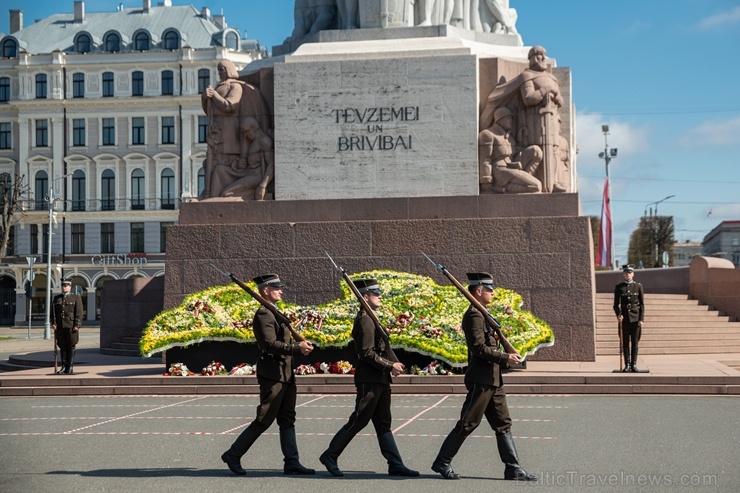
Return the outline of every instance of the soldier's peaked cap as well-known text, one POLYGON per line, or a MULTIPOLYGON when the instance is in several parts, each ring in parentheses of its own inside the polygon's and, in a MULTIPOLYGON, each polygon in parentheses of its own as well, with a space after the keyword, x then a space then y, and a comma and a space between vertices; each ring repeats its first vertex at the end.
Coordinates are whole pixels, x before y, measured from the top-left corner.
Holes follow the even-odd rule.
POLYGON ((634 272, 634 266, 630 264, 626 264, 622 266, 623 270, 623 272, 634 272))
POLYGON ((61 282, 62 287, 63 286, 67 285, 71 285, 72 284, 71 280, 67 279, 63 279, 61 282))
POLYGON ((358 291, 362 294, 369 292, 376 294, 381 294, 378 283, 377 279, 362 279, 353 281, 353 284, 357 287, 358 291))
POLYGON ((277 287, 285 287, 285 284, 280 281, 278 274, 266 274, 253 278, 253 280, 257 285, 258 289, 261 289, 266 286, 277 287))
POLYGON ((486 287, 490 289, 494 289, 493 278, 491 274, 486 272, 480 272, 476 273, 467 273, 466 275, 470 286, 476 286, 480 285, 486 287))

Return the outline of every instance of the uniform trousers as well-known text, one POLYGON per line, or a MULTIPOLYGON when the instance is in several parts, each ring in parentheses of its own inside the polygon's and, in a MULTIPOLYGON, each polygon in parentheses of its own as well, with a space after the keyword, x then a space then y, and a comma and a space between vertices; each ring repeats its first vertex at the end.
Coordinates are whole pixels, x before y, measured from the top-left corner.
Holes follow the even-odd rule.
POLYGON ((466 383, 467 393, 461 412, 461 416, 453 431, 464 437, 469 436, 481 423, 484 415, 497 436, 503 435, 509 432, 512 424, 506 399, 506 394, 503 386, 497 387, 476 383, 466 383))
POLYGON ((391 384, 357 383, 356 386, 357 392, 356 397, 355 408, 348 421, 337 433, 345 432, 352 438, 360 431, 366 427, 368 423, 372 420, 375 429, 378 436, 391 431, 392 418, 390 409, 391 405, 391 384))

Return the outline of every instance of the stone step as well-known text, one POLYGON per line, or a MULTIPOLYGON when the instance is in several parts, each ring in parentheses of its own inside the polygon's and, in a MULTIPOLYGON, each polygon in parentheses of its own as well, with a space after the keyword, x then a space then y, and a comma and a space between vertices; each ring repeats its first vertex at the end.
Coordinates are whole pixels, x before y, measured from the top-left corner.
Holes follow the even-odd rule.
POLYGON ((127 336, 127 337, 122 338, 120 342, 123 343, 136 345, 138 347, 140 339, 140 337, 127 336))
MULTIPOLYGON (((740 349, 740 343, 733 346, 707 346, 699 347, 695 346, 673 347, 643 347, 642 341, 639 348, 639 355, 668 355, 691 354, 712 354, 737 353, 740 349)), ((607 356, 612 355, 616 356, 619 352, 616 341, 613 347, 597 347, 594 353, 598 356, 607 356)))
MULTIPOLYGON (((134 357, 141 356, 138 346, 134 348, 128 347, 122 347, 100 348, 100 353, 108 355, 121 356, 125 356, 134 357)), ((120 345, 120 343, 115 343, 111 345, 114 346, 120 345)))

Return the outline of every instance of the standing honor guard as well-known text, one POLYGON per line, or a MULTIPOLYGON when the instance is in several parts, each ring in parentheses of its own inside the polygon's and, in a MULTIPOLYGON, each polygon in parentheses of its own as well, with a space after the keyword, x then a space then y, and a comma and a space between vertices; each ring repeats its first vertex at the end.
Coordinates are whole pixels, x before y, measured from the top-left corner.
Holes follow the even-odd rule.
POLYGON ((79 330, 81 326, 83 315, 83 308, 81 296, 71 293, 72 282, 66 279, 61 282, 61 294, 54 296, 52 303, 51 323, 55 336, 55 342, 60 350, 62 367, 56 373, 61 374, 73 374, 75 351, 76 345, 79 341, 79 330))
MULTIPOLYGON (((302 475, 315 474, 315 470, 304 467, 299 461, 295 430, 297 389, 292 366, 292 356, 300 354, 307 355, 314 349, 311 341, 291 342, 290 328, 286 324, 277 322, 275 314, 265 306, 261 306, 253 316, 253 329, 258 346, 262 353, 257 364, 257 378, 260 388, 260 403, 257 408, 256 417, 221 457, 233 473, 239 475, 246 475, 246 471, 241 467, 240 459, 263 432, 267 430, 276 418, 279 426, 280 444, 284 459, 284 475, 302 475)), ((284 285, 276 274, 267 274, 253 279, 262 298, 273 305, 282 299, 284 285)))
POLYGON ((639 283, 634 281, 634 267, 630 265, 623 265, 623 281, 616 285, 614 295, 614 303, 613 307, 619 323, 620 331, 620 337, 625 366, 622 372, 639 372, 637 366, 638 348, 644 317, 644 295, 643 286, 639 283))
POLYGON ((382 454, 388 462, 388 474, 392 476, 419 476, 419 472, 408 468, 404 465, 391 430, 391 377, 402 374, 405 366, 398 361, 389 345, 386 335, 381 333, 382 328, 377 327, 373 319, 374 314, 366 313, 366 308, 375 312, 381 305, 381 292, 376 279, 364 279, 354 281, 354 291, 361 296, 361 307, 355 319, 352 334, 355 349, 359 359, 354 376, 356 391, 356 399, 355 408, 348 421, 336 434, 331 441, 328 448, 320 457, 320 461, 333 476, 344 476, 337 463, 339 456, 354 437, 372 420, 382 454))
MULTIPOLYGON (((496 435, 499 454, 502 461, 505 465, 504 478, 508 480, 536 481, 537 477, 528 473, 520 466, 518 456, 510 429, 512 425, 501 374, 501 366, 506 364, 515 365, 523 360, 517 352, 507 353, 499 351, 494 328, 488 323, 481 312, 471 304, 463 316, 462 325, 468 349, 468 365, 464 380, 468 392, 462 408, 460 418, 453 429, 446 438, 432 466, 432 470, 439 473, 446 479, 460 479, 460 475, 454 472, 451 466, 451 462, 468 436, 477 428, 485 416, 496 435)), ((495 289, 491 273, 467 273, 469 283, 468 291, 483 308, 491 303, 495 289)))

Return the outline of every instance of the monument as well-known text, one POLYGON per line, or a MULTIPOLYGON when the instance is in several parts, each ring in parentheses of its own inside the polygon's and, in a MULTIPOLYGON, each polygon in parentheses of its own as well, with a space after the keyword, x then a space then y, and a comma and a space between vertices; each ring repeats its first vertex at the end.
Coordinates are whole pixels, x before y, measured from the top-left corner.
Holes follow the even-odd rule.
POLYGON ((236 77, 229 66, 219 67, 221 83, 202 94, 209 127, 206 190, 200 200, 182 204, 179 224, 168 231, 165 307, 176 306, 187 293, 223 282, 207 263, 216 263, 246 277, 262 271, 278 272, 291 288, 285 295, 291 302, 320 303, 337 296, 339 282, 323 254, 327 250, 351 272, 390 269, 436 276, 420 252, 434 254, 453 272, 490 270, 498 284, 522 293, 527 308, 554 327, 556 344, 535 354, 541 359, 594 360, 592 243, 588 218, 581 216, 577 190, 574 121, 569 68, 558 68, 542 46, 525 46, 516 28, 517 12, 504 0, 295 0, 295 29, 281 46, 273 48, 273 57, 250 64, 236 77))

